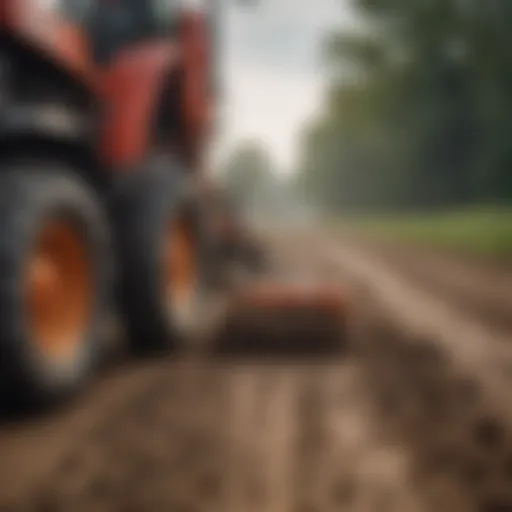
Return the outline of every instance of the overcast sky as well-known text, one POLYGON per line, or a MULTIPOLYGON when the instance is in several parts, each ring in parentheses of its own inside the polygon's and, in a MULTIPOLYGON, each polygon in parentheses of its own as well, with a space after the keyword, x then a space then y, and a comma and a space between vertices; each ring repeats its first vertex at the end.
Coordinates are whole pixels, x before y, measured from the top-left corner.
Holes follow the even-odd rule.
POLYGON ((223 127, 220 148, 224 155, 239 141, 248 138, 257 138, 268 147, 277 163, 286 170, 292 168, 296 155, 296 139, 302 125, 318 108, 321 102, 323 82, 319 64, 319 51, 322 38, 329 29, 351 23, 350 13, 343 0, 259 0, 258 7, 248 8, 233 7, 233 0, 230 7, 226 9, 224 23, 224 74, 223 127))

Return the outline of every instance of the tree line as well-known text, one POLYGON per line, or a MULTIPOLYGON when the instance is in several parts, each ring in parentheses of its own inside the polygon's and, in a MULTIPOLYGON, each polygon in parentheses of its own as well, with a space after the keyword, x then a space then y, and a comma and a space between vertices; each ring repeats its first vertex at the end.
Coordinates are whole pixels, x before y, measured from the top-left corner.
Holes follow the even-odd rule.
POLYGON ((307 199, 335 211, 434 209, 477 203, 512 203, 512 30, 512 2, 508 0, 352 0, 352 6, 362 21, 357 27, 330 35, 325 44, 324 59, 330 78, 322 116, 317 117, 302 135, 300 167, 296 176, 296 184, 307 199))

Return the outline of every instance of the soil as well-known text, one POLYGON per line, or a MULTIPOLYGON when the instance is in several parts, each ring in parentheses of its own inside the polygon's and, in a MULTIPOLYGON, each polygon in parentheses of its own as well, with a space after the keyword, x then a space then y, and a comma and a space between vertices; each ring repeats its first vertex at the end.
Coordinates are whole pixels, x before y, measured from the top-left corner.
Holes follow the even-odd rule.
POLYGON ((392 268, 397 269, 408 280, 449 302, 451 307, 468 313, 491 326, 512 333, 512 264, 459 256, 452 253, 436 251, 428 248, 396 242, 358 238, 356 242, 352 237, 350 245, 356 245, 366 252, 376 256, 392 268))
MULTIPOLYGON (((0 511, 202 511, 243 512, 435 511, 488 512, 512 510, 512 430, 508 416, 487 399, 485 379, 462 370, 442 342, 404 329, 360 275, 356 276, 342 258, 333 258, 333 249, 340 241, 317 233, 290 233, 270 239, 277 277, 301 281, 318 280, 336 284, 350 297, 350 318, 339 341, 348 340, 347 351, 335 351, 322 358, 261 358, 240 351, 235 358, 193 355, 150 361, 118 361, 73 403, 35 418, 4 419, 0 427, 0 511)), ((440 294, 456 316, 460 309, 476 317, 472 307, 456 294, 450 281, 439 276, 440 288, 429 288, 429 293, 440 294)), ((401 277, 419 288, 421 278, 406 271, 402 260, 394 260, 401 277)), ((482 330, 502 323, 486 312, 477 317, 482 330)), ((391 265, 377 250, 365 248, 386 265, 391 265)), ((479 287, 482 303, 487 303, 485 287, 479 287)), ((417 261, 424 273, 428 263, 417 261)), ((312 343, 321 343, 321 339, 312 334, 312 343)))

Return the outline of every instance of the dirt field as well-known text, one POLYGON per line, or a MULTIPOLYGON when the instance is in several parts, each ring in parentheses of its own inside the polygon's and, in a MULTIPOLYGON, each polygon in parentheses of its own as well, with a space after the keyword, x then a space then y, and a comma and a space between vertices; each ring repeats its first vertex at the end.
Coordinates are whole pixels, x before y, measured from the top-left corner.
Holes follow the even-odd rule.
MULTIPOLYGON (((512 509, 512 431, 508 406, 503 404, 512 375, 509 348, 496 340, 509 338, 507 324, 490 304, 494 286, 480 286, 479 300, 494 312, 484 314, 479 306, 458 300, 456 285, 441 278, 442 286, 426 288, 401 260, 366 247, 350 247, 329 234, 298 233, 272 237, 271 243, 278 274, 337 282, 348 291, 354 305, 349 329, 350 353, 321 360, 262 361, 255 358, 177 358, 161 361, 123 362, 108 370, 74 404, 40 418, 4 423, 0 427, 0 511, 219 511, 223 512, 454 511, 502 512, 512 509), (371 261, 365 262, 358 251, 375 258, 391 272, 372 285, 370 273, 382 270, 371 261), (478 359, 479 333, 492 334, 494 344, 485 343, 485 357, 478 359), (424 307, 431 323, 408 325, 403 319, 413 318, 424 307), (406 288, 396 284, 403 281, 416 290, 415 304, 404 304, 406 288), (466 337, 466 316, 470 316, 476 330, 466 337), (432 297, 439 299, 443 316, 433 307, 427 307, 432 297), (379 292, 389 286, 389 304, 384 302, 379 292), (499 357, 500 366, 486 367, 499 357), (402 304, 403 315, 393 314, 402 304)), ((421 262, 424 272, 435 272, 436 264, 421 262)))

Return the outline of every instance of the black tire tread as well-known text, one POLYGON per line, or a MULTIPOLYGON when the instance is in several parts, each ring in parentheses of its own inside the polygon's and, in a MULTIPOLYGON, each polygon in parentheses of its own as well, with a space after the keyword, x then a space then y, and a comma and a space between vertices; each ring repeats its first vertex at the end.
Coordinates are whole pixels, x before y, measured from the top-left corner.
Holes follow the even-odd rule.
POLYGON ((107 223, 93 192, 69 169, 48 164, 36 168, 12 164, 3 170, 0 179, 0 388, 3 400, 30 404, 41 403, 66 396, 83 384, 93 369, 95 360, 100 352, 91 337, 91 352, 90 362, 65 382, 54 388, 46 389, 31 359, 28 363, 27 348, 30 344, 24 324, 22 301, 22 277, 25 261, 34 242, 41 217, 52 202, 61 201, 87 225, 87 230, 95 241, 96 253, 102 261, 97 274, 99 295, 96 299, 97 310, 91 328, 92 338, 101 330, 101 311, 110 299, 109 293, 112 278, 111 251, 107 223))
POLYGON ((177 163, 170 161, 166 166, 141 172, 133 176, 121 187, 113 204, 116 229, 118 257, 121 267, 119 304, 121 308, 121 314, 131 349, 140 355, 153 353, 176 348, 181 340, 182 336, 162 313, 161 293, 159 287, 158 244, 161 240, 161 231, 168 218, 168 214, 188 205, 193 208, 192 190, 185 172, 177 163))

